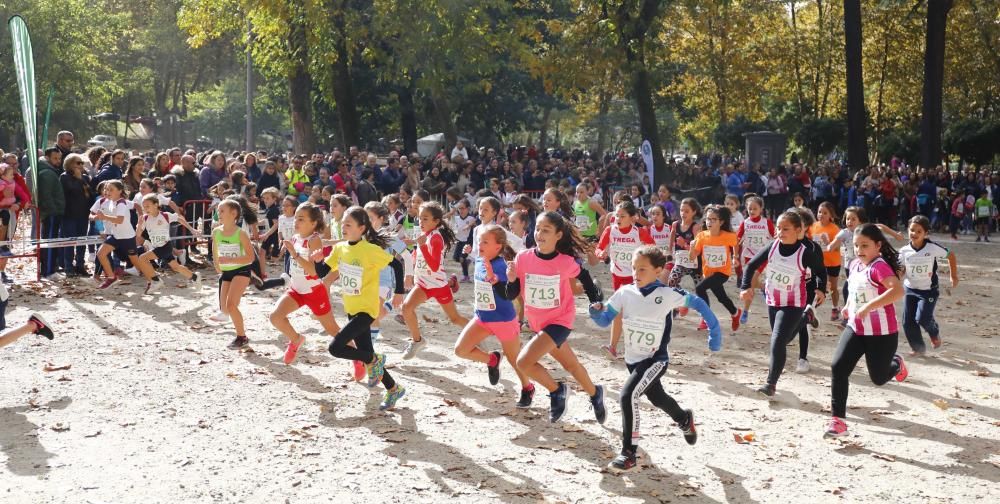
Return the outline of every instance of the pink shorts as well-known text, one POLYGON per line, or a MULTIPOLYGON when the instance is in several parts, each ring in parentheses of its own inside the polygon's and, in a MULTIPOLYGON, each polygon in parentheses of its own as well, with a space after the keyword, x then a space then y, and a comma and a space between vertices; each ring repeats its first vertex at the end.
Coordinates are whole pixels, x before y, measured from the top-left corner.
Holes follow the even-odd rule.
POLYGON ((518 338, 520 331, 520 324, 516 319, 514 320, 502 322, 484 322, 477 317, 474 319, 477 324, 493 334, 502 342, 506 342, 518 338))

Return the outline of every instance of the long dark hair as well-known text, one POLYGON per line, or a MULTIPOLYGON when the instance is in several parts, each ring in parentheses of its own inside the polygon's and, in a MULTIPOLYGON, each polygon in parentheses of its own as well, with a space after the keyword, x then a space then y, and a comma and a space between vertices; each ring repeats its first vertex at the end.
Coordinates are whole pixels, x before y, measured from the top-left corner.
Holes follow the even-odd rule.
MULTIPOLYGON (((727 206, 714 204, 713 205, 709 205, 705 208, 704 213, 706 217, 710 213, 714 213, 720 222, 720 227, 721 231, 732 232, 731 223, 731 212, 727 206)), ((705 228, 708 227, 706 222, 705 228)))
POLYGON ((441 205, 435 201, 424 202, 420 207, 418 214, 426 211, 430 212, 433 218, 438 221, 438 225, 437 230, 443 238, 445 245, 445 250, 448 250, 457 240, 454 232, 447 223, 444 218, 445 213, 441 205))
POLYGON ((880 253, 883 260, 885 260, 898 277, 901 270, 901 266, 898 253, 884 235, 877 225, 869 223, 865 223, 858 226, 854 232, 855 236, 863 236, 871 240, 880 244, 880 253))
POLYGON ((349 218, 355 221, 359 226, 363 226, 365 230, 362 237, 366 241, 383 249, 387 248, 389 244, 389 238, 382 231, 374 229, 373 225, 366 211, 361 207, 356 205, 350 207, 345 211, 344 218, 349 218))
POLYGON ((562 232, 562 237, 556 244, 556 251, 579 259, 584 257, 590 252, 590 245, 580 234, 576 227, 572 225, 564 218, 557 213, 551 212, 543 212, 537 219, 543 219, 555 227, 557 232, 562 232))
POLYGON ((570 219, 574 217, 574 213, 573 206, 568 197, 565 193, 555 188, 549 188, 542 194, 552 194, 559 202, 560 210, 565 218, 570 219))
POLYGON ((239 204, 243 221, 248 225, 253 226, 258 224, 258 218, 257 211, 252 207, 247 199, 243 195, 234 195, 226 197, 227 200, 231 200, 239 204))

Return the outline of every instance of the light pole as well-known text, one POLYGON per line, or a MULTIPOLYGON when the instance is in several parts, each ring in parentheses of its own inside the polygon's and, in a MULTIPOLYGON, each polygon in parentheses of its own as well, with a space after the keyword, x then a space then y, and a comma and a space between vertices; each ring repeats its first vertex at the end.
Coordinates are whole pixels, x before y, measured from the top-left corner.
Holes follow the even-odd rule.
POLYGON ((246 148, 247 152, 251 152, 255 150, 254 140, 253 119, 253 66, 251 50, 253 38, 252 26, 248 17, 247 22, 246 66, 246 148))

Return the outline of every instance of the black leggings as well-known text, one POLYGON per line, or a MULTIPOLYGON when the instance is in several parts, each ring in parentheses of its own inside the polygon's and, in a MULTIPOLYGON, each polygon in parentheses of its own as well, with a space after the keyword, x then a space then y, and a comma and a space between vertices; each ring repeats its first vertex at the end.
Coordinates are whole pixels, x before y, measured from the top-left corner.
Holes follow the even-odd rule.
POLYGON ((660 379, 667 369, 667 362, 648 359, 635 364, 626 364, 630 374, 623 386, 620 396, 620 403, 622 414, 623 434, 623 448, 631 451, 635 450, 640 431, 639 399, 644 393, 654 405, 668 413, 675 422, 685 428, 689 420, 687 414, 670 395, 666 393, 661 384, 660 379))
MULTIPOLYGON (((772 329, 770 343, 770 360, 767 384, 775 386, 783 370, 787 358, 786 347, 794 338, 798 331, 800 322, 804 317, 804 308, 791 306, 779 307, 768 306, 768 312, 770 324, 772 329)), ((800 355, 804 352, 801 348, 800 355)))
MULTIPOLYGON (((356 360, 366 364, 372 363, 375 355, 371 339, 371 325, 374 320, 368 313, 348 314, 349 321, 335 336, 329 347, 329 352, 335 357, 348 360, 356 360), (347 345, 352 339, 358 347, 354 348, 347 345)), ((395 388, 395 382, 386 369, 382 378, 382 385, 388 390, 395 388)))
MULTIPOLYGON (((798 325, 799 345, 799 359, 808 360, 809 334, 808 322, 806 317, 802 316, 798 325)), ((815 288, 810 289, 807 284, 807 304, 812 305, 815 300, 815 288)), ((818 316, 814 306, 813 315, 818 316)))
POLYGON ((898 333, 878 336, 858 336, 849 326, 844 329, 833 357, 831 369, 832 373, 831 398, 832 416, 845 418, 850 376, 862 356, 864 356, 869 375, 874 384, 880 386, 892 379, 900 370, 894 358, 898 342, 898 333))
POLYGON ((729 280, 729 276, 725 274, 717 272, 706 278, 696 285, 695 289, 698 296, 702 298, 709 305, 708 291, 711 290, 731 315, 737 314, 737 308, 729 297, 725 289, 725 283, 729 280))

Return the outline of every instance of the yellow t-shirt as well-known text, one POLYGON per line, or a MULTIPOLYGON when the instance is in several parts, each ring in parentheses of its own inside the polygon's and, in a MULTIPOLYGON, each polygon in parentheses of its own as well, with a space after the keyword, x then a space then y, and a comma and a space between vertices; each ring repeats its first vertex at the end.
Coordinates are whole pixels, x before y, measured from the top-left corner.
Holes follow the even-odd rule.
POLYGON ((336 244, 325 261, 331 268, 331 272, 340 271, 340 281, 344 306, 348 316, 364 312, 374 318, 378 316, 380 310, 379 287, 380 271, 391 262, 392 256, 378 246, 363 240, 352 245, 345 241, 336 244))

